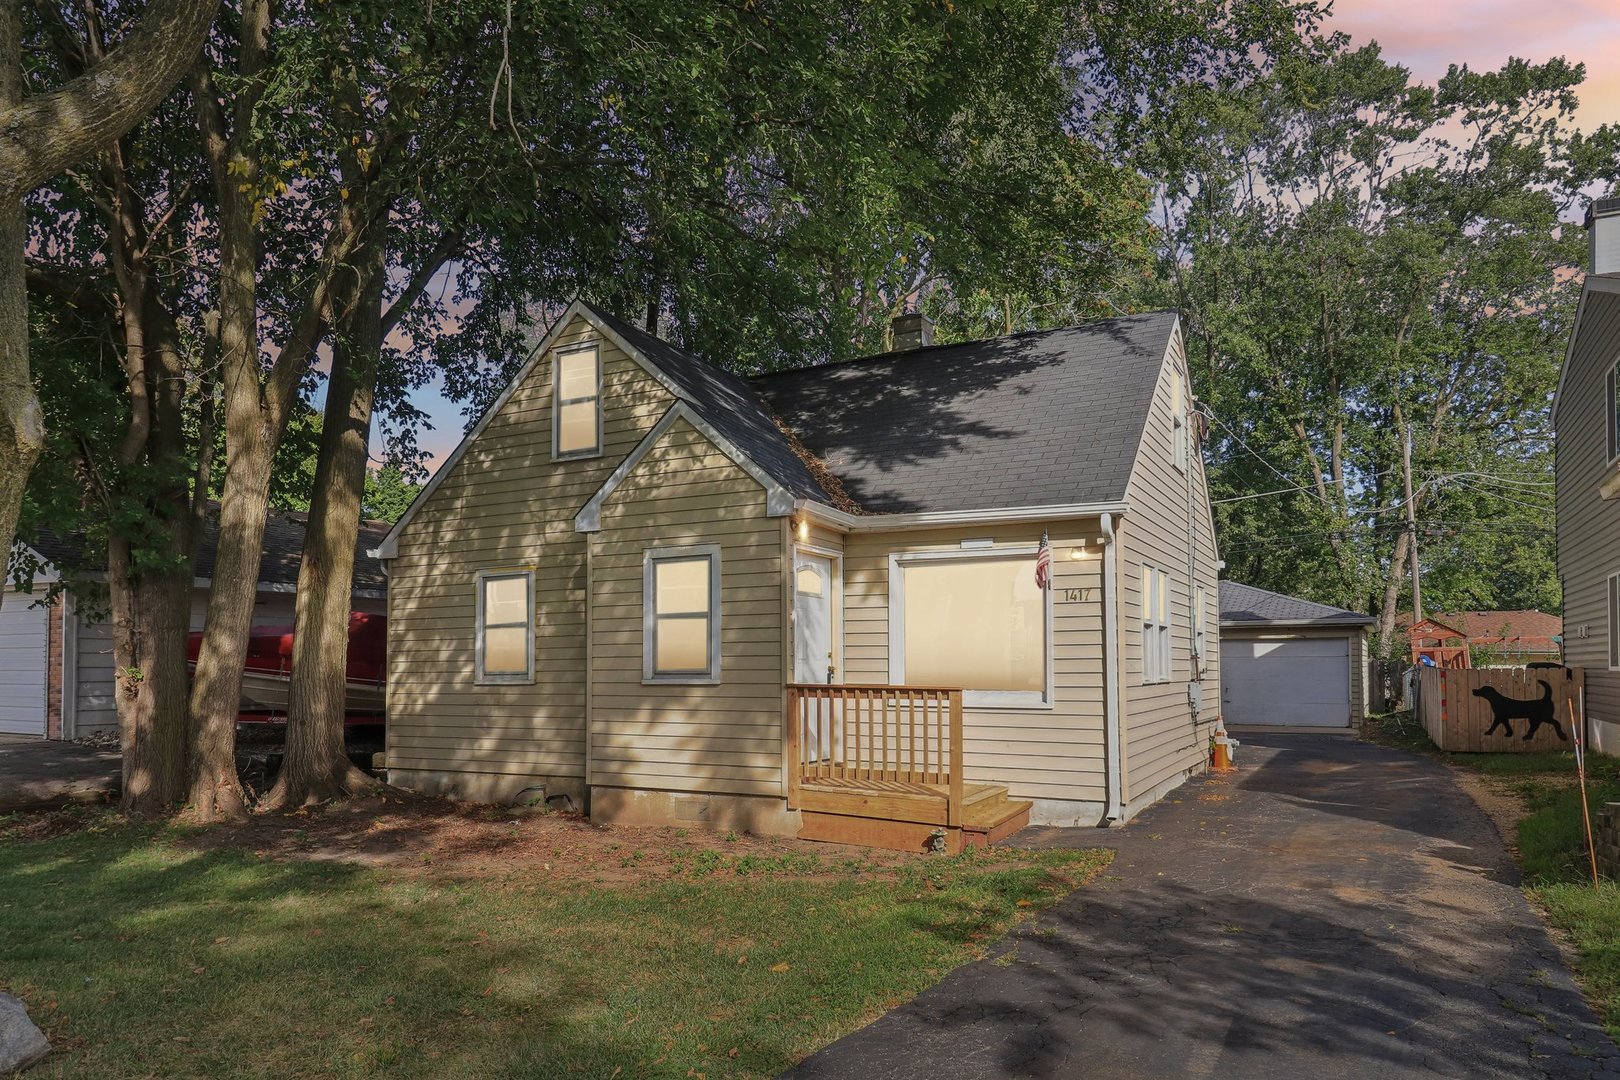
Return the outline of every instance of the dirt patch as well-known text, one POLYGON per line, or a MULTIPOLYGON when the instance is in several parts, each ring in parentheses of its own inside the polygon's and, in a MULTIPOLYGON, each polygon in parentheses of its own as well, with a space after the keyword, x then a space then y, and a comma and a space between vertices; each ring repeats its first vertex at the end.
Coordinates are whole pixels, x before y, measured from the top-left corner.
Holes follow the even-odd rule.
MULTIPOLYGON (((551 881, 611 884, 667 880, 716 873, 740 875, 779 873, 831 879, 857 872, 896 875, 906 868, 924 864, 934 856, 695 829, 598 825, 576 814, 526 812, 401 793, 391 793, 288 814, 262 814, 241 825, 221 826, 184 834, 179 843, 201 850, 231 848, 272 860, 322 860, 388 868, 440 878, 504 878, 533 871, 551 881)), ((981 856, 987 866, 1018 861, 1018 852, 981 856)))
POLYGON ((1512 782, 1502 777, 1487 776, 1470 770, 1448 766, 1458 784, 1489 817, 1506 846, 1517 860, 1519 853, 1517 847, 1518 825, 1527 812, 1523 799, 1515 790, 1512 782))

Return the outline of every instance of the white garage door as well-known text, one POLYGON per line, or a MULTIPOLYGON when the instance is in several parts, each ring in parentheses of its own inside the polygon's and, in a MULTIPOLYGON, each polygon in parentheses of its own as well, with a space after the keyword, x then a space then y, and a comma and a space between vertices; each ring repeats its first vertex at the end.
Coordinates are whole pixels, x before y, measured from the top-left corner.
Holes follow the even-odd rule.
POLYGON ((29 606, 37 596, 7 591, 0 603, 0 734, 44 735, 46 731, 45 691, 47 660, 47 609, 29 606))
POLYGON ((1287 726, 1349 727, 1350 721, 1349 641, 1345 638, 1274 640, 1223 639, 1221 643, 1221 672, 1224 714, 1227 724, 1287 726))

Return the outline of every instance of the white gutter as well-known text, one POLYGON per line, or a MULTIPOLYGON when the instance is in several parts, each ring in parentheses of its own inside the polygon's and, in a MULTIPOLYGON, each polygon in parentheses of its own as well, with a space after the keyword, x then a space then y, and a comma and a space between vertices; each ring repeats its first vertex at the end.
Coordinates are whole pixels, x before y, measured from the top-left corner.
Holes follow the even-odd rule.
POLYGON ((897 513, 863 515, 853 514, 809 500, 799 499, 794 502, 794 512, 804 518, 847 532, 937 528, 964 525, 1009 524, 1091 518, 1124 513, 1129 507, 1125 502, 1050 505, 973 510, 897 513))
POLYGON ((1107 804, 1104 821, 1117 822, 1122 816, 1122 797, 1121 726, 1119 685, 1122 672, 1120 661, 1120 639, 1116 585, 1116 562, 1114 521, 1112 513, 1105 513, 1100 517, 1103 540, 1102 597, 1105 652, 1105 739, 1107 804))

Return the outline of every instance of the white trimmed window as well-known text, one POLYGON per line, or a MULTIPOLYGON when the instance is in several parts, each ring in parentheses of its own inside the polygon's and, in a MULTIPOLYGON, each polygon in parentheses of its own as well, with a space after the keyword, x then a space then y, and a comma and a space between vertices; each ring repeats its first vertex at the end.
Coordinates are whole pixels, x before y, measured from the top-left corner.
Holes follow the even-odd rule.
POLYGON ((708 684, 720 682, 720 549, 716 544, 687 547, 649 550, 644 555, 644 609, 643 676, 645 681, 708 684))
POLYGON ((601 355, 597 345, 591 344, 560 351, 555 354, 554 393, 552 420, 554 461, 599 456, 602 450, 601 355))
POLYGON ((477 575, 477 610, 476 681, 482 684, 533 683, 534 674, 534 573, 525 571, 484 571, 477 575))
POLYGON ((1620 455, 1620 360, 1608 370, 1606 377, 1606 405, 1605 414, 1606 440, 1606 460, 1612 464, 1620 455))
POLYGON ((1607 602, 1608 630, 1607 637, 1609 670, 1620 670, 1620 572, 1608 577, 1607 586, 1607 602))
POLYGON ((1194 670, 1200 679, 1207 668, 1207 618, 1206 614, 1207 592, 1203 587, 1196 587, 1193 591, 1193 601, 1191 622, 1194 654, 1194 670))
POLYGON ((1173 427, 1174 461, 1176 468, 1185 472, 1188 467, 1190 442, 1187 381, 1185 375, 1177 370, 1172 370, 1171 376, 1172 386, 1172 398, 1171 402, 1173 427))
POLYGON ((1163 570, 1144 565, 1142 572, 1142 656, 1143 680, 1145 684, 1164 683, 1171 679, 1171 639, 1169 591, 1169 577, 1163 570))
POLYGON ((964 704, 983 707, 1044 708, 1051 704, 1051 591, 1037 588, 1034 578, 1036 547, 1024 546, 990 552, 922 552, 890 555, 890 680, 896 684, 964 688, 964 704))

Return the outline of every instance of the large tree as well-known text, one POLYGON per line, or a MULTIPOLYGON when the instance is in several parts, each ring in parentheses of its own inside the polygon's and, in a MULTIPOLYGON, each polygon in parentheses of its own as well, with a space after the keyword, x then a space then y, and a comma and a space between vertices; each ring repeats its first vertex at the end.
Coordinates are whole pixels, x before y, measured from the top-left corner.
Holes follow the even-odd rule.
MULTIPOLYGON (((28 475, 44 444, 42 415, 29 373, 25 254, 28 221, 21 200, 39 184, 67 167, 106 149, 159 103, 194 61, 218 6, 218 0, 153 0, 119 43, 99 50, 94 63, 61 85, 29 88, 23 65, 24 14, 22 0, 0 4, 0 546, 10 549, 28 475)), ((52 0, 37 0, 48 18, 60 18, 60 6, 52 0)))
POLYGON ((1605 167, 1570 125, 1582 69, 1556 59, 1540 66, 1513 60, 1495 73, 1456 67, 1431 87, 1384 60, 1375 45, 1354 47, 1337 35, 1294 63, 1277 66, 1176 130, 1182 139, 1143 158, 1161 171, 1162 279, 1186 317, 1196 385, 1213 419, 1213 476, 1223 553, 1234 576, 1260 585, 1377 613, 1386 642, 1405 603, 1414 542, 1434 588, 1428 607, 1557 605, 1552 563, 1549 403, 1578 285, 1581 239, 1570 218, 1581 187, 1605 167), (1411 432, 1414 527, 1408 524, 1402 441, 1411 432))

